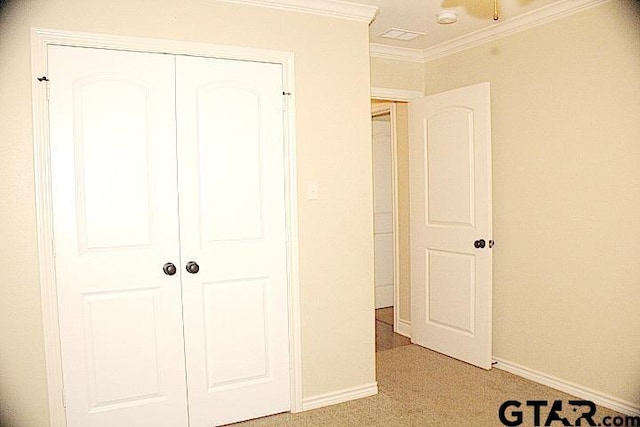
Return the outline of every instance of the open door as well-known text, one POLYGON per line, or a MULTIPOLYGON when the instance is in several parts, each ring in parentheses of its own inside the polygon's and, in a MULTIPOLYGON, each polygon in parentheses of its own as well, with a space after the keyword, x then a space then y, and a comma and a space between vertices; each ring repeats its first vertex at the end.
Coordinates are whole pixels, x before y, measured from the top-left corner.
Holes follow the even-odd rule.
POLYGON ((412 342, 485 369, 491 369, 492 295, 492 255, 491 142, 490 97, 489 83, 482 83, 414 100, 409 105, 410 199, 411 251, 411 298, 412 342))

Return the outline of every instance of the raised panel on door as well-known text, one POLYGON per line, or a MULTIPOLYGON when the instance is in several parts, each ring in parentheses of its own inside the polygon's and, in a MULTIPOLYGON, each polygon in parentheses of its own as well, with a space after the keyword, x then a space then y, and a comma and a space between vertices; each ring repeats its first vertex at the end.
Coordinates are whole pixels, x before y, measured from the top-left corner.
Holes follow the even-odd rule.
POLYGON ((290 408, 288 321, 288 294, 286 268, 285 198, 282 101, 282 65, 189 57, 177 57, 178 146, 182 261, 196 261, 201 268, 196 275, 183 271, 184 318, 191 427, 218 425, 285 411, 290 408))
POLYGON ((491 134, 488 84, 480 84, 426 97, 411 102, 409 112, 410 140, 411 235, 411 265, 412 341, 416 343, 486 369, 491 368, 491 318, 492 258, 489 243, 492 232, 491 209, 491 134), (486 243, 484 248, 475 248, 474 241, 484 239, 486 243))
POLYGON ((475 209, 474 168, 473 110, 464 107, 450 106, 439 110, 434 114, 426 119, 425 126, 426 137, 424 143, 426 177, 425 175, 426 226, 437 225, 445 226, 449 228, 474 227, 475 209))
POLYGON ((425 262, 426 268, 427 299, 426 318, 429 324, 460 334, 471 335, 475 334, 475 259, 473 255, 432 249, 427 249, 425 262))
POLYGON ((65 393, 68 425, 74 427, 136 425, 134 426, 186 426, 187 416, 179 276, 166 276, 162 270, 164 262, 179 262, 174 112, 174 60, 171 56, 54 46, 49 48, 50 110, 50 135, 56 278, 65 393))

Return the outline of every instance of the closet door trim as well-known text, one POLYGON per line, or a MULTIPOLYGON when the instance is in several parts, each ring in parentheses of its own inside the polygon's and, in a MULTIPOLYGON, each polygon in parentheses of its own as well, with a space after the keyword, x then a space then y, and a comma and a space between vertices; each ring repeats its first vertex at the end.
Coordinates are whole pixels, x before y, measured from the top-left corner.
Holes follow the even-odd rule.
POLYGON ((48 47, 52 45, 109 49, 153 53, 162 53, 281 64, 283 71, 283 101, 286 195, 287 258, 290 359, 291 393, 291 412, 302 411, 302 387, 298 252, 298 235, 296 187, 295 110, 287 106, 295 106, 294 73, 294 54, 290 52, 188 42, 75 32, 40 28, 33 28, 31 34, 32 102, 35 189, 40 288, 48 395, 51 427, 66 427, 63 384, 54 260, 55 252, 53 231, 49 137, 47 59, 48 47))

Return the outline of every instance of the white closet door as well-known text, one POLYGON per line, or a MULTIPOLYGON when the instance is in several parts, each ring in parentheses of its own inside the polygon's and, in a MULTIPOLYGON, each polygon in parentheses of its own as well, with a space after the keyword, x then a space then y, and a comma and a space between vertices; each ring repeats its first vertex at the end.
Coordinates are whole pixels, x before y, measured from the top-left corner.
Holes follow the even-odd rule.
POLYGON ((163 271, 163 263, 172 262, 179 267, 178 221, 175 146, 174 85, 174 60, 173 56, 69 47, 49 47, 50 106, 50 132, 55 248, 55 262, 68 427, 144 426, 187 426, 187 416, 181 308, 180 275, 168 276, 163 271))
POLYGON ((290 410, 289 360, 284 191, 282 94, 282 65, 189 57, 176 57, 177 97, 181 256, 183 266, 190 261, 199 263, 199 272, 193 275, 182 268, 187 372, 191 427, 208 427, 290 410))

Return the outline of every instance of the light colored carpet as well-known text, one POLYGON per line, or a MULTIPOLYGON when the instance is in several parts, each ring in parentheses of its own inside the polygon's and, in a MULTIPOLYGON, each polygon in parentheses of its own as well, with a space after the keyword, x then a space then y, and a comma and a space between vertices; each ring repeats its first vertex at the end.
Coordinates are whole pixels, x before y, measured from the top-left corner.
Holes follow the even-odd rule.
MULTIPOLYGON (((339 426, 346 427, 371 426, 390 427, 396 426, 435 427, 454 427, 471 426, 486 427, 503 425, 498 419, 498 409, 505 400, 519 400, 524 414, 523 426, 533 426, 533 409, 525 405, 525 400, 548 400, 551 406, 553 400, 562 400, 564 410, 562 414, 573 424, 577 416, 567 402, 572 397, 566 394, 496 369, 486 371, 412 344, 377 353, 377 374, 380 393, 375 396, 296 414, 287 413, 236 424, 239 427, 304 427, 339 426)), ((621 415, 599 406, 594 421, 599 422, 606 415, 621 415)), ((545 422, 549 407, 541 409, 541 426, 545 422)), ((554 421, 551 426, 562 426, 562 422, 554 421)))
POLYGON ((397 347, 411 344, 410 339, 398 334, 393 331, 394 311, 394 307, 388 307, 375 310, 375 316, 376 320, 375 324, 376 340, 376 350, 377 352, 391 349, 397 347))
POLYGON ((388 350, 397 347, 411 344, 410 339, 399 334, 393 332, 393 326, 380 321, 376 321, 375 329, 376 335, 376 351, 378 352, 388 350))

